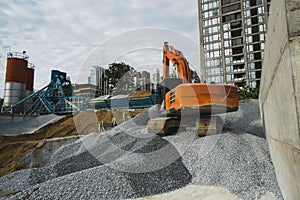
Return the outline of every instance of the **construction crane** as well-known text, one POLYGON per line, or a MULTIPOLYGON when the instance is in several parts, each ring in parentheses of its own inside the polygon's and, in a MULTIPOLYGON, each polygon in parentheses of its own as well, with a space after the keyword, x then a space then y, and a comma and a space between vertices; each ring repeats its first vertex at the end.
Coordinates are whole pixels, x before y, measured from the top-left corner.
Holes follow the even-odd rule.
POLYGON ((214 114, 238 111, 238 92, 235 86, 227 84, 215 84, 195 83, 191 83, 191 80, 189 64, 182 52, 169 45, 165 41, 163 48, 163 81, 159 84, 157 95, 158 103, 162 107, 155 117, 149 120, 147 126, 148 133, 154 133, 163 136, 176 132, 180 129, 184 129, 191 126, 196 127, 196 131, 199 136, 215 133, 218 133, 222 131, 223 123, 222 119, 214 114), (169 68, 170 60, 176 68, 178 74, 178 78, 169 78, 169 68))

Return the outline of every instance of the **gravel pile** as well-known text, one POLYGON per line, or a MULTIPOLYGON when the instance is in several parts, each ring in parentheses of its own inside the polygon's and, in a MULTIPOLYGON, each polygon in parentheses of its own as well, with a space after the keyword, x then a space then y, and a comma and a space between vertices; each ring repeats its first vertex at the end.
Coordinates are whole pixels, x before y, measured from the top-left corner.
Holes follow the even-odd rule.
POLYGON ((224 118, 225 118, 225 124, 224 129, 226 129, 237 134, 243 133, 245 132, 261 137, 265 138, 265 135, 261 119, 260 111, 259 106, 259 102, 256 100, 244 100, 239 102, 239 108, 237 112, 233 112, 220 115, 224 118))
POLYGON ((145 124, 148 117, 146 112, 137 118, 103 134, 91 134, 72 144, 67 145, 59 149, 52 157, 52 164, 42 168, 18 171, 1 178, 0 191, 6 191, 23 190, 10 199, 19 199, 23 198, 36 199, 45 199, 43 198, 58 199, 80 198, 89 199, 118 199, 142 197, 171 191, 182 187, 191 182, 191 175, 183 164, 179 154, 176 149, 165 140, 155 135, 150 135, 146 133, 145 127, 139 127, 139 124, 145 124), (155 155, 159 160, 150 160, 144 155, 163 148, 165 148, 165 152, 161 152, 161 155, 155 155), (167 161, 169 156, 173 156, 177 154, 176 160, 170 164, 168 163, 162 167, 156 166, 167 161), (154 165, 150 168, 158 168, 154 171, 145 169, 150 165, 154 165), (132 128, 132 124, 137 125, 132 128), (130 134, 127 132, 130 128, 130 134), (140 169, 141 173, 135 173, 139 171, 140 169))
MULTIPOLYGON (((238 135, 234 133, 227 132, 220 135, 214 135, 196 139, 183 154, 182 159, 189 172, 192 174, 192 183, 201 185, 220 186, 227 189, 241 199, 255 199, 260 196, 264 195, 268 192, 272 192, 278 199, 283 199, 278 185, 274 168, 270 157, 267 143, 265 139, 245 133, 238 135)), ((166 139, 176 147, 182 144, 177 138, 181 136, 171 136, 166 139)), ((182 135, 190 133, 179 133, 182 135)))
POLYGON ((266 141, 262 138, 241 132, 237 134, 229 132, 219 135, 214 135, 201 138, 195 137, 193 129, 163 138, 147 133, 146 124, 149 118, 149 113, 145 112, 138 116, 104 133, 93 133, 86 136, 77 141, 59 148, 51 157, 45 167, 41 168, 17 171, 1 178, 0 191, 11 191, 20 190, 22 191, 10 197, 10 199, 78 199, 123 199, 149 196, 167 192, 181 188, 189 184, 210 185, 220 186, 228 189, 241 199, 253 199, 270 191, 276 195, 278 199, 282 199, 277 183, 273 166, 270 158, 266 141))
POLYGON ((49 165, 52 161, 51 158, 53 153, 57 151, 60 147, 68 144, 73 143, 78 140, 79 136, 68 136, 70 137, 55 138, 47 139, 43 141, 44 144, 39 147, 36 147, 21 160, 19 167, 25 169, 35 167, 41 167, 49 165))

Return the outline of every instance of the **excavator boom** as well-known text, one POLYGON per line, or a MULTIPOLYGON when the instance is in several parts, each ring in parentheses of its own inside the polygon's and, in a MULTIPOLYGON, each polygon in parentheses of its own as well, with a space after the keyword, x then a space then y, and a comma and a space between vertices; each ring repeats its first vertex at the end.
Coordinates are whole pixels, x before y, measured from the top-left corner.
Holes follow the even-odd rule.
POLYGON ((164 67, 163 73, 163 77, 164 79, 169 77, 169 67, 170 61, 172 62, 174 66, 177 66, 177 71, 180 79, 182 79, 183 83, 187 83, 191 82, 190 74, 191 72, 190 71, 189 64, 186 58, 184 57, 182 52, 177 50, 173 46, 169 46, 167 42, 165 42, 163 48, 163 69, 164 67))

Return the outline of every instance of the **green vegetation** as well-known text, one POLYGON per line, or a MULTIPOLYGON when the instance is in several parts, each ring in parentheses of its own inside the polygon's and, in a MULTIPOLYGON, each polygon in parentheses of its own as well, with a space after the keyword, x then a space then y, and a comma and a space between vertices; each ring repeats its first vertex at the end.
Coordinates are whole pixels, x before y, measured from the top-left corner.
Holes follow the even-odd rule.
POLYGON ((258 99, 259 97, 259 88, 260 87, 252 88, 249 86, 247 86, 245 81, 243 81, 243 86, 239 88, 238 92, 239 96, 239 100, 252 99, 258 99))
POLYGON ((127 94, 133 91, 134 91, 134 78, 135 74, 134 72, 134 68, 122 62, 120 63, 115 63, 109 64, 109 68, 106 73, 106 78, 108 81, 109 85, 110 93, 114 95, 121 94, 127 94))

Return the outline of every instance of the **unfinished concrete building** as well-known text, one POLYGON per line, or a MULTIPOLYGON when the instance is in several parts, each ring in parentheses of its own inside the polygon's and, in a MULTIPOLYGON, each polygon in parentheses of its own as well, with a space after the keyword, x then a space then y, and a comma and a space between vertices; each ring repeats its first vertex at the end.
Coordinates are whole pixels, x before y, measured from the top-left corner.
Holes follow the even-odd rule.
POLYGON ((104 68, 99 66, 92 66, 91 74, 90 74, 89 78, 88 83, 96 86, 97 90, 96 94, 94 95, 99 96, 110 94, 109 93, 109 86, 108 81, 106 78, 107 69, 104 68))
POLYGON ((271 0, 198 0, 199 12, 200 39, 201 51, 201 67, 202 77, 207 83, 211 82, 235 84, 237 86, 242 86, 244 80, 247 85, 253 88, 259 87, 260 83, 262 66, 263 53, 265 45, 265 39, 267 24, 266 25, 271 0))
POLYGON ((136 72, 136 88, 138 88, 142 90, 149 91, 150 91, 150 84, 151 86, 150 77, 150 73, 146 71, 141 71, 143 72, 136 72))

